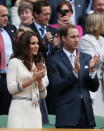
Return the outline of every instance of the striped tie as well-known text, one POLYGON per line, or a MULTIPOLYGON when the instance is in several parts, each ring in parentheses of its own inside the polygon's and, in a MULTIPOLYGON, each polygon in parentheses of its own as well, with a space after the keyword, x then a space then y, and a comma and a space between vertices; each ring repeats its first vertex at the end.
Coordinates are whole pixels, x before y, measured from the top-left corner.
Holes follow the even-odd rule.
POLYGON ((39 28, 39 29, 41 33, 42 39, 44 35, 44 32, 45 28, 43 27, 39 28))

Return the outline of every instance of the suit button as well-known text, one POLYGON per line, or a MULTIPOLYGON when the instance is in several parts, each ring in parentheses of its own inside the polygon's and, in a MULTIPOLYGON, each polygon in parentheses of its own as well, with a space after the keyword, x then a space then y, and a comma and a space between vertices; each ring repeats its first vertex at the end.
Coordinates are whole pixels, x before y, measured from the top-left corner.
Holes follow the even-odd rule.
POLYGON ((79 9, 80 7, 82 6, 78 4, 79 9))

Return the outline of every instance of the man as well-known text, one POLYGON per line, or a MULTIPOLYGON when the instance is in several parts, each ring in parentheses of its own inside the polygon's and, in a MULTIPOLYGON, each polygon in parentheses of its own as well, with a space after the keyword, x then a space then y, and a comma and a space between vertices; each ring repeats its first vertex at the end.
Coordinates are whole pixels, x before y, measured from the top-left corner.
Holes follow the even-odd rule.
MULTIPOLYGON (((56 97, 54 100, 56 111, 56 127, 59 128, 94 128, 95 124, 95 121, 92 108, 92 102, 90 97, 89 90, 93 91, 93 92, 97 91, 97 90, 99 86, 99 82, 96 73, 96 68, 95 70, 96 65, 99 61, 99 56, 95 56, 91 59, 89 55, 81 53, 76 55, 77 51, 75 50, 78 49, 79 35, 78 31, 75 26, 71 25, 69 26, 64 28, 60 30, 60 36, 63 43, 63 49, 58 52, 53 56, 52 57, 47 59, 47 68, 49 81, 50 85, 50 90, 54 91, 52 98, 56 97)), ((52 105, 51 101, 50 102, 52 105)))
MULTIPOLYGON (((33 6, 33 13, 35 21, 30 25, 30 27, 31 29, 38 34, 41 41, 42 52, 45 59, 49 56, 53 54, 54 50, 53 52, 53 49, 54 48, 52 42, 53 37, 57 32, 58 31, 48 26, 48 23, 50 19, 51 13, 51 7, 49 3, 47 2, 49 1, 43 0, 39 0, 35 2, 33 6)), ((43 124, 47 124, 48 122, 48 114, 46 104, 44 99, 43 98, 40 102, 40 107, 42 114, 42 122, 43 124)))
POLYGON ((104 0, 93 0, 93 8, 94 12, 95 12, 99 13, 104 14, 104 0))
POLYGON ((48 25, 50 19, 51 13, 51 7, 48 1, 44 0, 40 0, 36 2, 35 3, 33 6, 33 13, 35 20, 30 26, 33 31, 37 32, 42 42, 42 46, 43 54, 45 58, 53 53, 53 50, 54 46, 52 44, 52 40, 54 36, 57 32, 57 30, 50 27, 48 25))
POLYGON ((8 91, 7 89, 6 76, 7 67, 9 60, 10 57, 13 52, 14 47, 15 48, 13 44, 13 41, 16 30, 15 26, 8 24, 8 11, 6 7, 2 5, 0 5, 0 115, 4 114, 8 114, 8 112, 11 100, 11 96, 8 91))

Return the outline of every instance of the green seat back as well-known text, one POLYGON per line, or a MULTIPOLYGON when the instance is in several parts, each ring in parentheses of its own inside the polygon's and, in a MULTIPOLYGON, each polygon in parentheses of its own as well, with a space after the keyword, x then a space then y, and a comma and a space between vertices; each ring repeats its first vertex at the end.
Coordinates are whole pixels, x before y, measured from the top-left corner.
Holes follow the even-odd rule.
POLYGON ((49 120, 49 124, 48 124, 42 127, 45 128, 55 128, 55 122, 56 116, 54 115, 48 115, 49 120))
POLYGON ((96 125, 96 129, 104 129, 104 117, 99 116, 95 116, 96 125))
POLYGON ((6 128, 7 126, 7 120, 8 116, 6 115, 0 115, 0 128, 6 128))

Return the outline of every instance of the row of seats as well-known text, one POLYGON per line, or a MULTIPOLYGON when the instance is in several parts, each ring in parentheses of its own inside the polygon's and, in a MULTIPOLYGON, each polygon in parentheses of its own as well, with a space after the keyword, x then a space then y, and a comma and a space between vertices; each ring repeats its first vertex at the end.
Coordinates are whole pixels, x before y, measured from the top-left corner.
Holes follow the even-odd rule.
MULTIPOLYGON (((104 129, 104 117, 96 116, 95 115, 96 125, 96 129, 104 129)), ((49 124, 42 127, 45 128, 55 128, 55 115, 48 115, 49 117, 49 124)), ((6 128, 7 126, 7 120, 8 116, 6 115, 0 115, 0 128, 6 128)))

